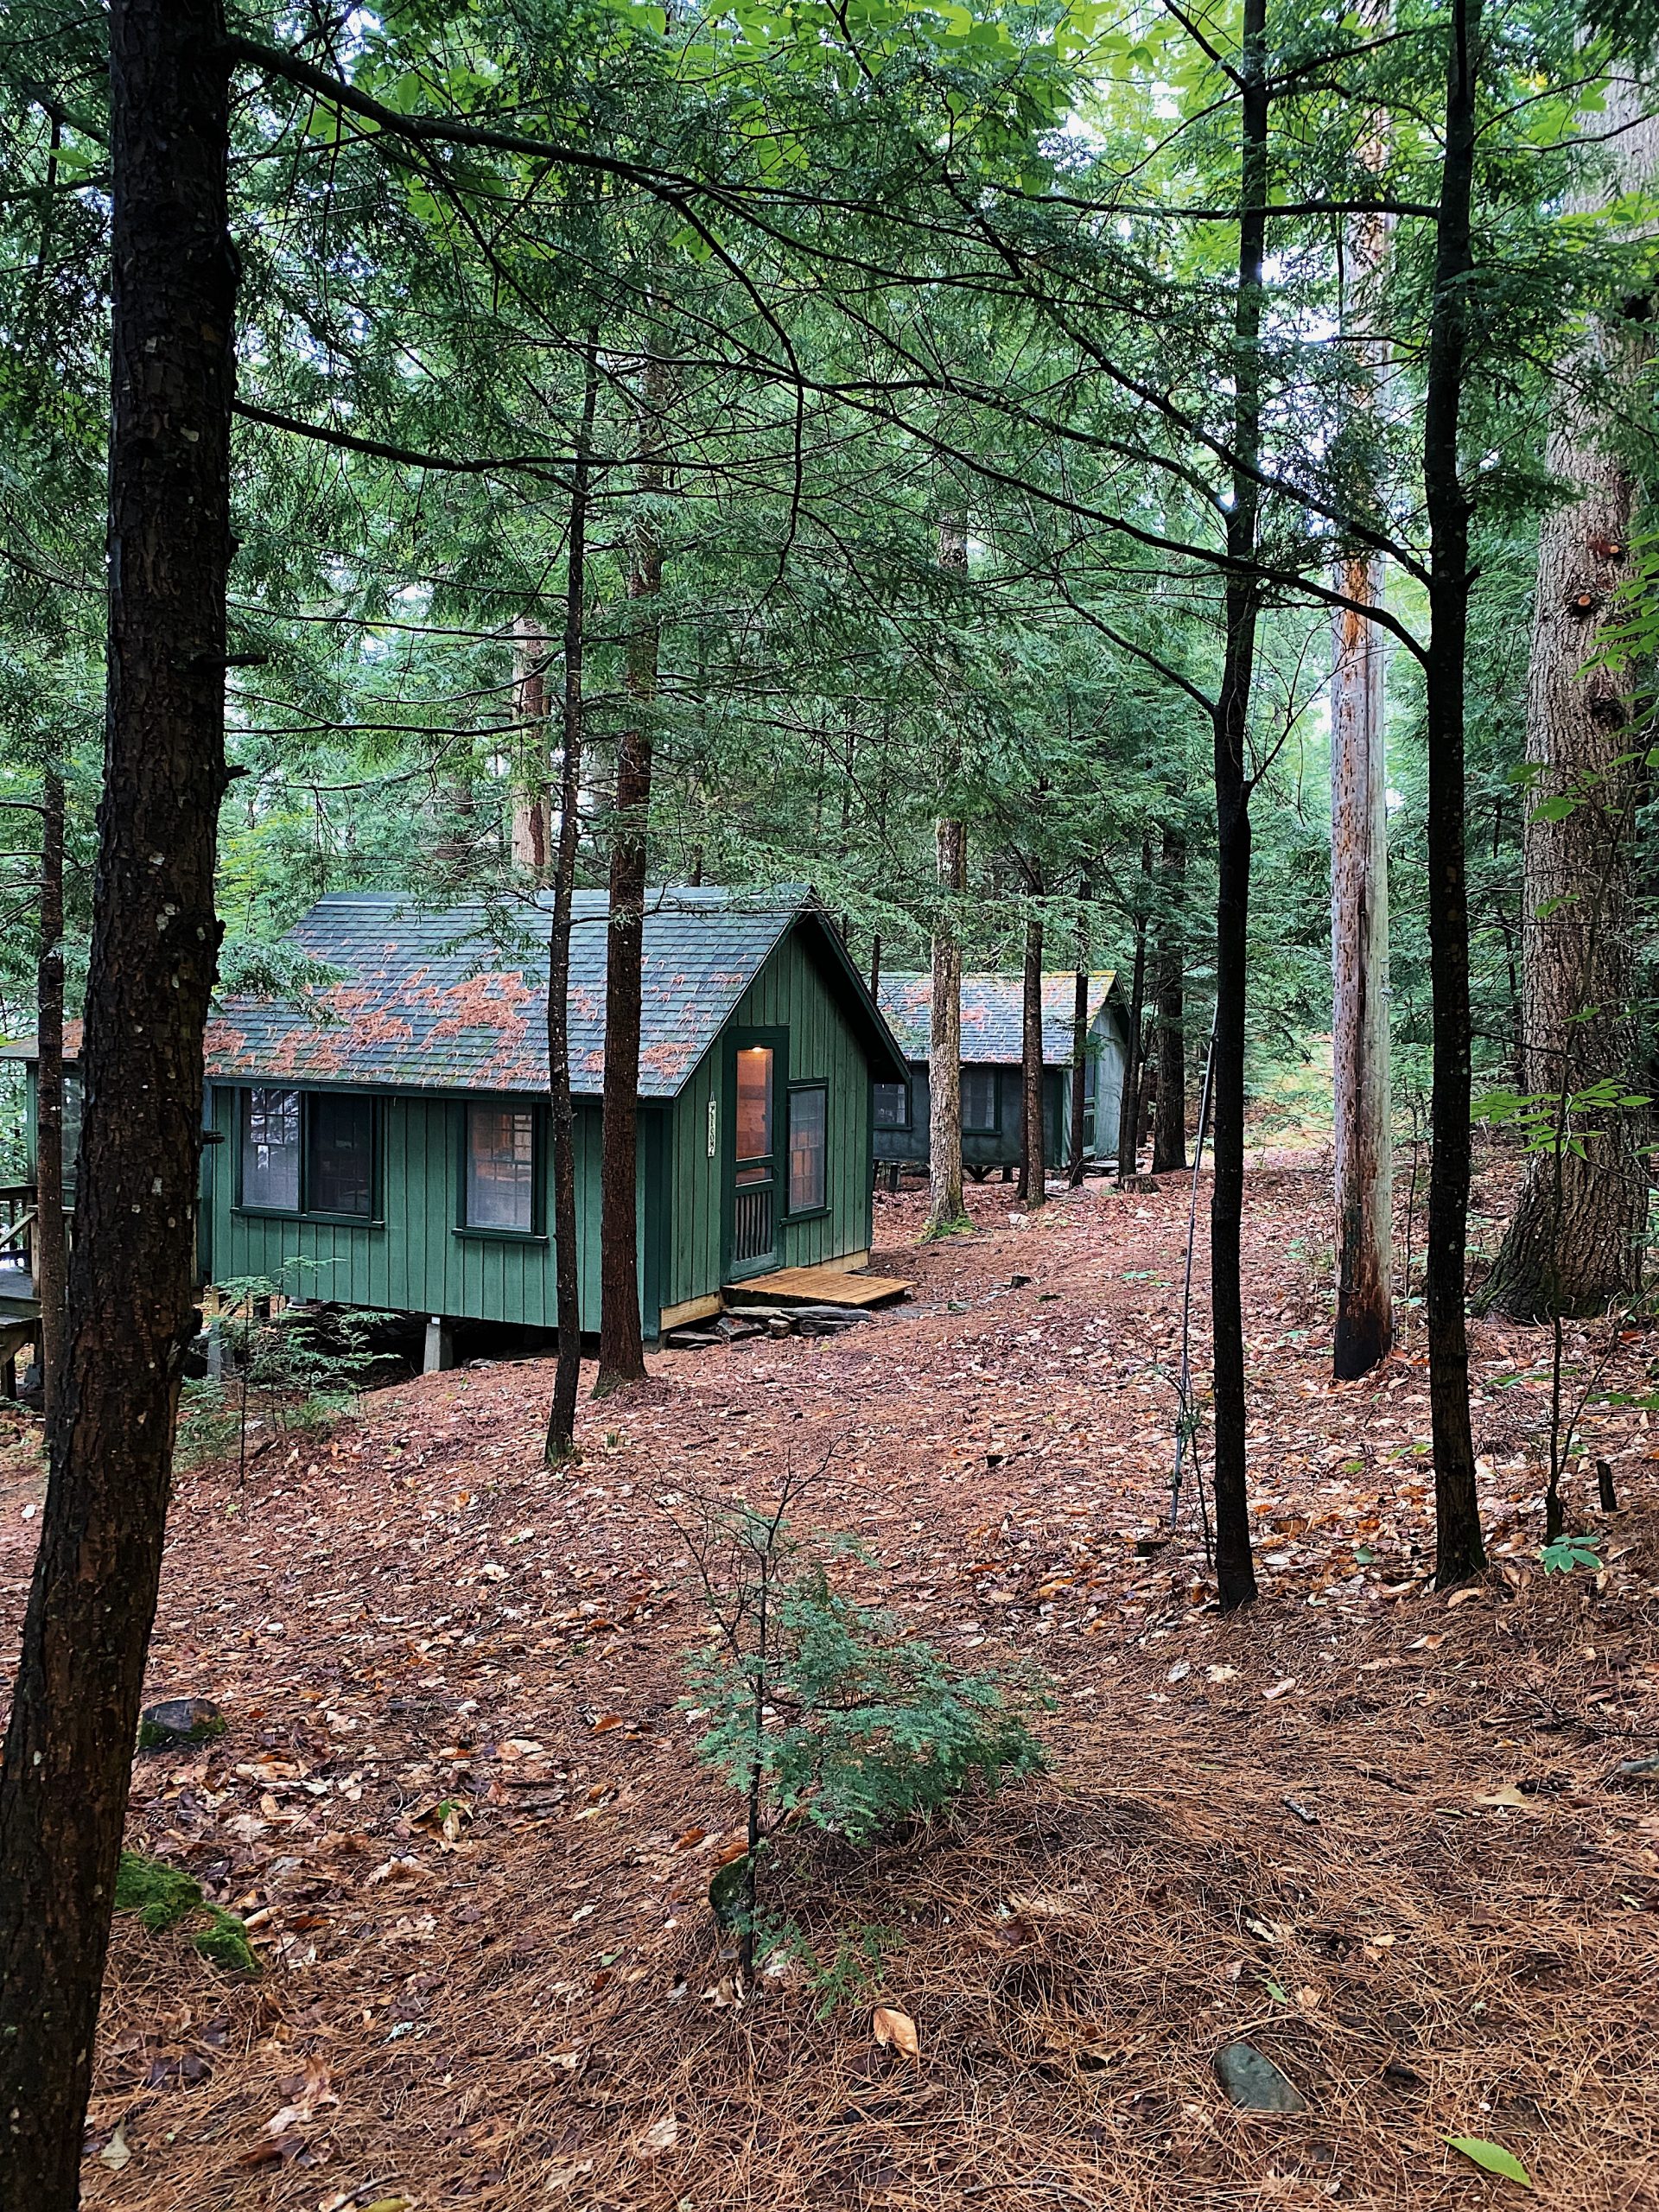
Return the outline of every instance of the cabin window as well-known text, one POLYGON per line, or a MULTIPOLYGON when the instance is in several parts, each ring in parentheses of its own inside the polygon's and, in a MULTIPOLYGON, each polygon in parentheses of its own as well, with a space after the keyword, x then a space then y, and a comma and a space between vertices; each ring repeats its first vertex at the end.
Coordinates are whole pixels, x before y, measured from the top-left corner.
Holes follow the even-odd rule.
POLYGON ((963 1135, 995 1135, 998 1128, 997 1076, 994 1069, 963 1070, 961 1079, 961 1123, 963 1135))
POLYGON ((826 1165, 828 1090, 824 1084, 793 1085, 789 1093, 789 1205, 791 1215, 823 1211, 827 1202, 826 1165))
POLYGON ((879 1128, 902 1130, 909 1128, 911 1118, 910 1091, 908 1083, 877 1082, 874 1086, 874 1126, 879 1128))
POLYGON ((770 1047, 753 1046, 740 1049, 736 1055, 736 1103, 735 1152, 739 1183, 766 1180, 769 1175, 773 1147, 772 1133, 773 1052, 770 1047))
POLYGON ((470 1228, 531 1234, 535 1228, 536 1119, 531 1110, 473 1106, 467 1110, 466 1225, 470 1228))
POLYGON ((301 1095, 296 1090, 264 1087, 243 1091, 240 1158, 240 1203, 244 1207, 296 1213, 300 1209, 301 1095))
POLYGON ((368 1220, 373 1213, 373 1105, 370 1098, 349 1094, 318 1093, 309 1096, 307 1211, 368 1220))

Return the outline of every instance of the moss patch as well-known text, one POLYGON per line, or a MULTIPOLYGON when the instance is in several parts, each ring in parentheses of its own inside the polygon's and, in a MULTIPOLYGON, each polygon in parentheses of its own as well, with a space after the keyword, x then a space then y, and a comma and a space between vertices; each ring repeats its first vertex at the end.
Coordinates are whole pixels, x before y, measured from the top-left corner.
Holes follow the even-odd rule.
POLYGON ((253 1974, 260 1969, 240 1920, 206 1900, 197 1883, 183 1871, 135 1853, 122 1853, 116 1886, 115 1910, 137 1912, 144 1928, 156 1934, 171 1929, 193 1915, 201 1915, 208 1923, 191 1937, 196 1950, 222 1971, 253 1974))

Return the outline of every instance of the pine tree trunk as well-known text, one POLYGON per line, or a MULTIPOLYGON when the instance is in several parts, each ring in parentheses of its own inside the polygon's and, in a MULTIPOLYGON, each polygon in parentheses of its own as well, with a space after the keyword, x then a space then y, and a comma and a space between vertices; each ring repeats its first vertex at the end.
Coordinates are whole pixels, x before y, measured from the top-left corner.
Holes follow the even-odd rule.
POLYGON ((1089 1032, 1090 945, 1086 915, 1092 887, 1086 877, 1079 886, 1072 1028, 1072 1062, 1070 1090, 1070 1133, 1068 1181, 1071 1188, 1080 1188, 1084 1180, 1089 1032))
POLYGON ((42 832, 37 996, 36 1221, 34 1236, 33 1269, 35 1293, 40 1309, 39 1361, 41 1371, 46 1426, 50 1432, 61 1399, 66 1336, 67 1243, 64 1207, 63 1089, 64 958, 62 947, 65 826, 65 794, 62 776, 55 767, 48 767, 42 778, 42 832))
POLYGON ((1041 916, 1033 910, 1027 923, 1024 950, 1022 1005, 1022 1098, 1021 1163, 1018 1199, 1033 1211, 1043 1205, 1047 1198, 1044 1103, 1043 992, 1044 934, 1041 916))
POLYGON ((1426 1294, 1432 1436, 1435 1466, 1438 1587, 1462 1581, 1484 1567, 1469 1402, 1465 1285, 1466 1224, 1471 1171, 1471 1023, 1465 806, 1465 691, 1468 607, 1472 583, 1469 563, 1470 503, 1459 472, 1459 420, 1467 343, 1466 289, 1471 264, 1471 213, 1477 130, 1476 100, 1481 0, 1452 0, 1442 181, 1425 396, 1423 474, 1430 532, 1430 634, 1425 660, 1428 781, 1427 832, 1433 1062, 1426 1294))
MULTIPOLYGON (((1338 1380, 1366 1373, 1388 1354, 1392 1340, 1392 1111, 1388 983, 1389 902, 1385 747, 1385 641, 1382 631, 1363 615, 1346 607, 1335 611, 1331 709, 1332 1040, 1338 1294, 1332 1367, 1338 1380)), ((1356 382, 1349 409, 1363 420, 1373 416, 1388 353, 1380 337, 1389 231, 1386 215, 1364 213, 1348 224, 1344 339, 1356 382)), ((1382 556, 1361 554, 1344 562, 1336 581, 1350 601, 1381 607, 1386 585, 1382 556)), ((1389 0, 1362 0, 1361 18, 1368 31, 1382 32, 1389 18, 1389 0)), ((1380 171, 1386 151, 1381 119, 1365 155, 1367 168, 1380 171)))
POLYGON ((966 891, 966 828, 961 821, 940 820, 936 826, 937 865, 943 909, 932 938, 930 1033, 930 1207, 925 1234, 943 1234, 961 1226, 965 1217, 963 1183, 961 1104, 961 995, 962 956, 959 935, 960 901, 966 891))
POLYGON ((1269 100, 1267 87, 1266 0, 1244 0, 1240 71, 1242 117, 1241 207, 1234 336, 1234 471, 1226 526, 1230 566, 1224 588, 1225 634, 1222 677, 1213 721, 1217 841, 1217 995, 1211 1081, 1214 1123, 1211 1225, 1215 1440, 1216 1557, 1219 1601, 1224 1611, 1253 1601, 1256 1594, 1249 1522, 1246 1446, 1246 1390, 1241 1274, 1243 1177, 1248 922, 1251 854, 1247 748, 1259 604, 1258 588, 1248 564, 1255 560, 1260 495, 1255 473, 1261 449, 1262 375, 1260 360, 1269 100))
POLYGON ((534 618, 521 616, 515 620, 515 714, 519 727, 515 747, 518 762, 512 824, 512 861, 538 888, 550 883, 552 863, 550 778, 548 748, 549 707, 546 680, 548 640, 534 618))
POLYGON ((1186 841, 1185 831, 1177 825, 1166 824, 1162 830, 1160 860, 1163 897, 1159 937, 1157 1107, 1153 1135, 1153 1173, 1184 1172, 1187 1166, 1185 1147, 1186 1097, 1184 992, 1186 841))
POLYGON ((1145 896, 1152 869, 1150 832, 1143 833, 1141 870, 1141 895, 1135 912, 1132 979, 1127 1058, 1119 1104, 1116 1181, 1120 1188, 1138 1172, 1142 1068, 1145 1043, 1145 994, 1149 918, 1145 896))
POLYGON ((219 932, 213 903, 216 819, 225 782, 223 728, 236 260, 227 232, 228 57, 216 0, 113 0, 110 11, 113 300, 106 746, 83 1058, 84 1116, 65 1370, 0 1788, 0 2204, 33 2212, 73 2212, 103 1968, 167 1515, 174 1423, 185 1351, 192 1338, 205 1025, 219 932))
MULTIPOLYGON (((1630 467, 1606 443, 1601 414, 1581 389, 1584 371, 1599 364, 1633 387, 1646 351, 1610 318, 1592 335, 1588 356, 1565 364, 1545 458, 1550 475, 1577 486, 1578 499, 1546 514, 1541 527, 1529 671, 1526 757, 1539 772, 1527 788, 1523 848, 1522 1025, 1526 1089, 1556 1100, 1560 1150, 1535 1154, 1483 1297, 1487 1306, 1523 1320, 1591 1313, 1641 1286, 1649 1179, 1641 1147, 1647 1133, 1629 1112, 1570 1109, 1570 1097, 1608 1079, 1627 1092, 1637 1078, 1639 1046, 1633 1011, 1636 951, 1631 880, 1634 817, 1640 796, 1633 683, 1628 671, 1599 664, 1630 539, 1637 488, 1630 467), (1538 808, 1557 798, 1573 802, 1560 820, 1538 819, 1538 808)), ((1644 116, 1638 88, 1626 84, 1611 92, 1603 126, 1614 133, 1615 193, 1641 190, 1659 168, 1659 121, 1644 116)))
POLYGON ((596 1397, 645 1376, 638 1257, 637 1160, 644 915, 654 736, 652 717, 657 698, 663 555, 657 502, 665 488, 664 441, 666 367, 654 349, 647 358, 641 390, 638 480, 643 504, 632 536, 628 595, 634 615, 626 650, 626 690, 639 718, 619 741, 609 893, 601 1171, 601 1304, 596 1397))
MULTIPOLYGON (((1363 616, 1345 608, 1337 611, 1332 713, 1332 894, 1333 1073, 1338 1297, 1332 1364, 1338 1380, 1363 1375, 1386 1356, 1392 1343, 1392 1122, 1388 986, 1388 845, 1383 711, 1384 650, 1382 632, 1363 616)), ((1384 582, 1381 559, 1356 558, 1346 564, 1340 582, 1350 600, 1380 607, 1384 582)))
POLYGON ((575 1430, 582 1348, 575 1119, 570 1077, 569 1007, 573 904, 580 836, 581 779, 583 744, 583 659, 585 636, 586 550, 590 480, 590 449, 597 395, 596 353, 591 345, 588 355, 582 419, 576 445, 568 532, 558 816, 549 954, 548 1020, 550 1137, 557 1346, 554 1386, 544 1456, 551 1465, 575 1458, 575 1430))

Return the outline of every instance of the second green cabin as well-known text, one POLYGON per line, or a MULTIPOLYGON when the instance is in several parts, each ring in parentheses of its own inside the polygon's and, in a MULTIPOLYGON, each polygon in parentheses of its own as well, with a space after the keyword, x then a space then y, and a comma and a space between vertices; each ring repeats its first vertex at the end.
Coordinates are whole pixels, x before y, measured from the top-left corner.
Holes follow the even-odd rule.
MULTIPOLYGON (((546 1007, 548 914, 540 907, 501 922, 478 907, 423 914, 392 893, 326 897, 291 931, 291 941, 338 978, 294 1000, 222 1000, 209 1029, 202 1263, 209 1278, 278 1280, 292 1295, 355 1306, 551 1328, 556 1314, 550 1219, 546 1007)), ((905 1079, 905 1060, 827 915, 804 890, 764 901, 720 890, 667 889, 649 893, 645 931, 637 1212, 643 1325, 647 1337, 718 1310, 723 1290, 784 1267, 865 1265, 871 1236, 873 1085, 905 1079)), ((582 1325, 598 1322, 601 1097, 604 1065, 607 900, 600 893, 576 896, 569 1000, 582 1325)))

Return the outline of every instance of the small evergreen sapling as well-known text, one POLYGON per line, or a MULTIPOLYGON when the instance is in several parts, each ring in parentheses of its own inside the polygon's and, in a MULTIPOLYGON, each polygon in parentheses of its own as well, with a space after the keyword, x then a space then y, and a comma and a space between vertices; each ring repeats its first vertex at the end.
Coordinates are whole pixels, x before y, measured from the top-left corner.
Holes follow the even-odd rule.
POLYGON ((888 1613, 852 1601, 831 1585, 831 1561, 871 1555, 851 1541, 794 1536, 787 1516, 804 1484, 791 1471, 772 1514, 702 1499, 682 1528, 716 1625, 710 1646, 687 1656, 689 1694, 681 1705, 709 1723, 696 1748, 702 1763, 744 1794, 749 1811, 747 1855, 721 1873, 717 1915, 738 1929, 742 1971, 753 1974, 756 1871, 764 1842, 783 1821, 798 1819, 861 1843, 887 1825, 946 1806, 977 1777, 989 1785, 1043 1770, 1046 1757, 1031 1723, 1052 1701, 1036 1676, 1017 1666, 960 1669, 924 1641, 906 1637, 888 1613))

